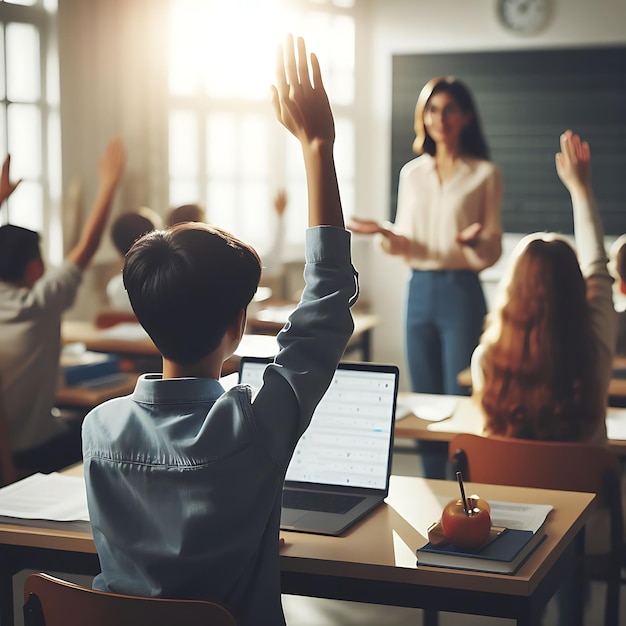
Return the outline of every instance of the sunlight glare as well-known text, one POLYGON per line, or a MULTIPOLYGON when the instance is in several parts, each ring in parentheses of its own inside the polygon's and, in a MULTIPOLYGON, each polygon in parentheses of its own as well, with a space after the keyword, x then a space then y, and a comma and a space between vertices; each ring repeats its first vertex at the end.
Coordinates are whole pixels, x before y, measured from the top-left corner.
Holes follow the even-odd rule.
POLYGON ((170 92, 175 95, 192 95, 202 93, 212 96, 231 98, 253 98, 264 99, 268 97, 269 84, 273 81, 276 44, 281 41, 285 28, 276 0, 230 0, 226 2, 215 0, 173 0, 171 9, 170 92))

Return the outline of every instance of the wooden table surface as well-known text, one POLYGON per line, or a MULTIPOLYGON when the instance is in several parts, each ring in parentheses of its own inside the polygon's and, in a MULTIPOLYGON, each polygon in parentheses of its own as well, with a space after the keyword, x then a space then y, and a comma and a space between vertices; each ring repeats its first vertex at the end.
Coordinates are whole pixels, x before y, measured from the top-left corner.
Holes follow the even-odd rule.
MULTIPOLYGON (((282 592, 439 610, 447 610, 515 618, 523 625, 536 623, 543 608, 560 583, 561 577, 578 561, 573 554, 573 543, 590 513, 594 495, 467 483, 467 488, 487 499, 523 503, 550 504, 554 507, 546 522, 546 538, 531 554, 514 575, 501 575, 416 565, 415 551, 426 542, 427 527, 441 514, 441 501, 457 497, 458 485, 453 481, 440 481, 409 477, 392 476, 389 495, 386 502, 341 537, 329 537, 304 533, 281 532, 287 544, 281 551, 282 592)), ((8 599, 7 586, 12 583, 6 568, 38 568, 40 562, 53 571, 75 571, 68 569, 74 563, 79 573, 94 573, 99 570, 91 533, 12 524, 0 524, 0 555, 4 560, 2 598, 8 599)), ((83 469, 78 465, 67 473, 79 474, 83 469)), ((7 617, 9 609, 3 605, 3 618, 7 617)))

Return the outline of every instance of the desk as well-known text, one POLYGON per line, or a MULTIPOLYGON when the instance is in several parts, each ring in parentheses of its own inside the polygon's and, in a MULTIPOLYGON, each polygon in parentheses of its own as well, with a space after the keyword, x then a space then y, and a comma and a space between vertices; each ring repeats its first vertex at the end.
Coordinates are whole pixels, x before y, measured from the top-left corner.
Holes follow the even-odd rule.
MULTIPOLYGON (((83 321, 66 321, 62 323, 62 339, 64 343, 80 342, 84 344, 88 350, 111 353, 133 357, 151 357, 158 360, 160 372, 160 355, 155 345, 138 324, 122 324, 105 329, 97 328, 94 323, 83 321)), ((267 335, 245 334, 234 355, 225 362, 222 372, 224 376, 238 370, 240 356, 272 357, 277 353, 278 348, 275 337, 267 335)))
MULTIPOLYGON (((396 438, 401 438, 447 442, 451 441, 457 434, 464 433, 481 435, 483 431, 483 416, 480 409, 470 397, 464 396, 458 396, 458 402, 455 410, 450 418, 437 422, 428 421, 411 414, 396 421, 394 434, 396 438)), ((614 426, 617 421, 626 422, 626 409, 613 407, 607 407, 607 426, 610 434, 618 430, 614 426)), ((609 439, 609 446, 620 456, 626 457, 626 439, 609 439)), ((398 395, 399 402, 412 396, 419 397, 424 394, 413 394, 401 391, 398 395)), ((626 434, 626 428, 618 429, 626 434)))
MULTIPOLYGON (((254 333, 275 335, 281 330, 297 303, 290 303, 284 302, 263 308, 254 315, 248 318, 247 327, 249 332, 254 333)), ((371 345, 371 333, 380 323, 379 316, 352 309, 352 314, 354 322, 354 330, 346 349, 346 355, 359 350, 362 361, 370 361, 372 352, 371 345)))
POLYGON ((112 398, 128 395, 132 393, 135 387, 139 373, 122 373, 122 380, 114 384, 96 388, 81 386, 61 386, 57 388, 56 402, 56 406, 60 408, 77 408, 89 410, 94 407, 112 398))
MULTIPOLYGON (((470 492, 476 491, 487 499, 554 505, 546 523, 546 538, 513 576, 416 566, 415 550, 426 542, 427 528, 442 510, 436 497, 457 498, 457 482, 393 476, 387 501, 342 537, 328 537, 302 533, 282 532, 287 544, 281 552, 281 583, 283 593, 512 618, 521 626, 537 625, 544 607, 559 585, 565 572, 571 572, 577 563, 575 539, 589 516, 594 495, 500 486, 468 484, 470 492)), ((0 619, 2 624, 12 624, 12 574, 26 568, 93 575, 98 572, 98 562, 91 533, 0 524, 0 619)), ((75 466, 69 473, 79 473, 82 466, 75 466)))

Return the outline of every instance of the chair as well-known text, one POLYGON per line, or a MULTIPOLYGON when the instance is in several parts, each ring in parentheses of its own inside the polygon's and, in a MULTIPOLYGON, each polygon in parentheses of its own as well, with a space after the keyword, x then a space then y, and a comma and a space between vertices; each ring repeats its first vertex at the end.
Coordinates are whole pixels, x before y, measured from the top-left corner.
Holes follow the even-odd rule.
POLYGON ((188 626, 236 626, 235 619, 226 608, 213 602, 193 600, 180 600, 139 597, 101 592, 84 587, 44 574, 32 574, 25 580, 24 591, 24 626, 141 626, 145 624, 152 626, 174 626, 181 624, 188 626))
POLYGON ((111 309, 106 309, 101 311, 96 315, 95 322, 96 328, 103 329, 109 328, 120 323, 138 323, 136 315, 131 311, 119 311, 111 309))
POLYGON ((588 578, 607 582, 605 616, 605 625, 617 626, 619 615, 619 592, 621 564, 623 551, 623 517, 620 489, 621 466, 618 457, 608 448, 591 444, 571 442, 551 442, 461 434, 453 437, 449 447, 449 456, 456 469, 462 471, 464 479, 481 483, 597 493, 597 506, 607 510, 610 517, 610 554, 585 556, 585 572, 588 578))

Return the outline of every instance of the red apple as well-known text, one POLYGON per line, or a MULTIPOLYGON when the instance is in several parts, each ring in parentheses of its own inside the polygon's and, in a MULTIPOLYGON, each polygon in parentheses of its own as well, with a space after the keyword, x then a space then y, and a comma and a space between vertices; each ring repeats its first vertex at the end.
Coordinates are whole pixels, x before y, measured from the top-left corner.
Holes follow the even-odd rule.
POLYGON ((477 549, 488 539, 491 528, 491 520, 488 506, 480 506, 480 499, 472 497, 468 499, 468 512, 466 512, 461 499, 451 501, 445 506, 441 516, 441 522, 443 533, 447 541, 459 548, 471 550, 477 549))

